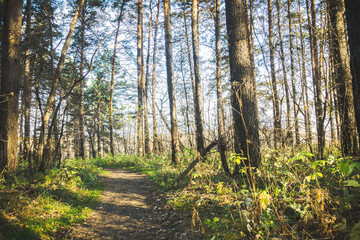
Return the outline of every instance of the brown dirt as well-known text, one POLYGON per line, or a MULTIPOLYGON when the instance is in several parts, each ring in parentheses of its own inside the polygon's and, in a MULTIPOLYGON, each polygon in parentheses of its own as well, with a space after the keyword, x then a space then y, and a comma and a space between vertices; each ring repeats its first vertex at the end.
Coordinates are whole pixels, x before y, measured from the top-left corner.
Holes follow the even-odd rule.
POLYGON ((127 170, 119 169, 110 169, 110 174, 103 177, 105 188, 98 206, 83 223, 73 227, 67 239, 139 239, 143 240, 168 239, 200 239, 201 237, 198 232, 191 232, 191 217, 189 213, 181 214, 174 211, 165 205, 165 199, 158 192, 154 190, 152 184, 145 175, 138 174, 127 170))

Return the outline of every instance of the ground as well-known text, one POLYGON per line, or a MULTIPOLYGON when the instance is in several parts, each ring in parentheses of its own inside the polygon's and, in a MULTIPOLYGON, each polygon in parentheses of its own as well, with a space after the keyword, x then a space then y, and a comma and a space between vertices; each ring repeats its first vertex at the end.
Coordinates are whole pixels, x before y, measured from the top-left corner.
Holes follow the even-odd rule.
POLYGON ((146 178, 148 176, 121 169, 111 169, 109 174, 103 176, 103 180, 105 188, 98 206, 83 223, 73 227, 67 238, 68 239, 140 239, 144 240, 167 239, 202 239, 198 232, 191 231, 191 213, 178 213, 166 206, 166 200, 158 191, 154 190, 152 183, 146 178))

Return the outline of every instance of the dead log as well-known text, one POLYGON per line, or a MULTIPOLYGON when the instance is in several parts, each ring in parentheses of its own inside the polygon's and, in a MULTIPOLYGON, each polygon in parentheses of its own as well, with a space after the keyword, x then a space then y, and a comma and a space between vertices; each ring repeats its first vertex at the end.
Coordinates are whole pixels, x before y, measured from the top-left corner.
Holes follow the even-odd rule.
POLYGON ((174 183, 175 188, 183 178, 193 169, 196 165, 211 149, 218 144, 218 141, 213 141, 204 149, 203 150, 200 154, 188 167, 176 180, 174 183))

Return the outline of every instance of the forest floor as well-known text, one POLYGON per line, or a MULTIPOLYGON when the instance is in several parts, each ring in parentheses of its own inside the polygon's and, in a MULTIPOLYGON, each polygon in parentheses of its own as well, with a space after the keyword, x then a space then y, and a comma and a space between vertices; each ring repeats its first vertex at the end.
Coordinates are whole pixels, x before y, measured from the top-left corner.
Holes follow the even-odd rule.
POLYGON ((154 190, 152 181, 148 180, 147 175, 135 173, 129 170, 117 169, 108 169, 108 174, 102 176, 105 189, 101 196, 100 201, 97 207, 84 222, 73 227, 66 239, 153 239, 200 239, 201 235, 195 231, 191 231, 191 214, 186 212, 179 213, 166 206, 166 199, 158 191, 154 190))

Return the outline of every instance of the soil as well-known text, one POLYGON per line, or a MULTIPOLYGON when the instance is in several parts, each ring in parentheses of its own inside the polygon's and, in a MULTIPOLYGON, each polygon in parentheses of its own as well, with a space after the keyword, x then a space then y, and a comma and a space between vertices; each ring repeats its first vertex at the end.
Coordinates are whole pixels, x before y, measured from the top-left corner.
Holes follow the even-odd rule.
POLYGON ((147 178, 147 176, 122 169, 109 169, 110 174, 103 176, 103 181, 105 188, 98 206, 83 223, 73 227, 66 239, 129 239, 153 240, 168 239, 202 239, 201 234, 196 231, 191 231, 191 213, 179 213, 166 206, 166 200, 162 195, 153 188, 153 184, 147 178))

